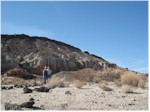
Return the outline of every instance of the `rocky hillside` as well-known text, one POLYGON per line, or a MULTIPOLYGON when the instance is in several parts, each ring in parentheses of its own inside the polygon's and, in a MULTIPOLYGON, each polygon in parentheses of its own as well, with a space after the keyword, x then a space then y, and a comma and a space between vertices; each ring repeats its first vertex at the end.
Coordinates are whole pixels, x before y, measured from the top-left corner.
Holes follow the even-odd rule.
POLYGON ((72 71, 81 69, 86 68, 93 68, 97 70, 99 70, 106 67, 113 67, 113 68, 117 67, 117 65, 110 63, 102 58, 88 53, 89 52, 84 52, 77 48, 59 41, 54 40, 44 37, 36 37, 38 36, 31 37, 27 35, 21 34, 23 35, 1 35, 1 68, 2 74, 3 74, 11 69, 18 68, 18 67, 22 69, 27 70, 28 73, 32 73, 34 74, 41 75, 43 70, 44 66, 48 66, 52 69, 53 73, 56 73, 62 71, 72 71))

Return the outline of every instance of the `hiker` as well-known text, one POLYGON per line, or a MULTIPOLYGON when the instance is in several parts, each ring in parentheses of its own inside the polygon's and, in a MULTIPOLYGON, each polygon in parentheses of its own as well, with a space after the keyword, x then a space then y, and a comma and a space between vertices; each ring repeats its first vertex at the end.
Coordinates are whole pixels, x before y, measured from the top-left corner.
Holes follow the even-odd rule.
POLYGON ((47 83, 48 73, 46 65, 43 71, 43 84, 46 84, 47 83))
POLYGON ((49 67, 48 65, 47 69, 48 75, 48 79, 51 77, 52 71, 49 67))

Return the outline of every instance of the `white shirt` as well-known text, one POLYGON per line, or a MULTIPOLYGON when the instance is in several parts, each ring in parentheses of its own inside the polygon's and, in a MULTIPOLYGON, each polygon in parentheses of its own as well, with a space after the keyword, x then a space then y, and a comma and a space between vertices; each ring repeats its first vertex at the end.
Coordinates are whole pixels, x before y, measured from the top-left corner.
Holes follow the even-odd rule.
POLYGON ((48 75, 51 75, 52 73, 51 69, 47 69, 48 73, 48 75))

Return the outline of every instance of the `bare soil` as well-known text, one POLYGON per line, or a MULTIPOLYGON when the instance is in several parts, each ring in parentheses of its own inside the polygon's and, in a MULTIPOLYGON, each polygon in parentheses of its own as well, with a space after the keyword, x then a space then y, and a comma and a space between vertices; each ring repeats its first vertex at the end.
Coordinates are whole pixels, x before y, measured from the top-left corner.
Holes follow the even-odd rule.
MULTIPOLYGON (((135 88, 133 93, 127 94, 128 93, 123 93, 121 88, 116 86, 113 82, 109 82, 107 86, 113 89, 113 91, 105 91, 100 88, 99 88, 97 84, 89 84, 85 85, 80 89, 76 88, 72 83, 69 87, 51 89, 48 93, 36 92, 34 91, 33 93, 25 94, 23 93, 23 89, 21 88, 16 88, 8 90, 2 90, 1 93, 1 110, 4 110, 4 104, 5 102, 9 102, 13 104, 16 103, 16 104, 20 104, 27 101, 31 98, 35 98, 35 102, 34 106, 37 107, 41 108, 45 110, 148 110, 148 87, 146 87, 146 89, 135 88), (65 94, 66 91, 68 91, 72 94, 65 94)), ((36 88, 34 87, 30 87, 31 89, 36 88)))

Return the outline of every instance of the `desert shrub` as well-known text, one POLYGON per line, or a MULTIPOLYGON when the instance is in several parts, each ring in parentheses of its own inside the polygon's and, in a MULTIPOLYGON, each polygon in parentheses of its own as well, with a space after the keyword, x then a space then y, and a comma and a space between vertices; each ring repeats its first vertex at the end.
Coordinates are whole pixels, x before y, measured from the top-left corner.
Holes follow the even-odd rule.
POLYGON ((141 76, 136 74, 132 72, 126 72, 125 74, 121 76, 121 83, 124 85, 130 85, 134 87, 140 87, 144 88, 145 86, 145 82, 141 76))
POLYGON ((43 81, 41 80, 36 80, 34 84, 36 86, 42 86, 43 85, 43 81))
POLYGON ((123 85, 121 88, 122 92, 125 93, 133 93, 133 87, 132 87, 128 85, 123 85))
POLYGON ((112 89, 106 85, 108 85, 108 82, 106 80, 102 80, 99 82, 99 86, 102 90, 107 91, 112 91, 112 89))
POLYGON ((86 84, 86 82, 78 80, 75 80, 74 83, 76 87, 80 89, 81 87, 82 89, 82 86, 86 84))
POLYGON ((47 85, 48 85, 49 88, 62 87, 68 87, 70 84, 70 82, 66 81, 66 77, 57 75, 53 75, 50 80, 49 80, 47 85))
POLYGON ((15 77, 2 77, 1 80, 1 84, 4 85, 11 85, 9 84, 16 85, 24 85, 37 86, 41 86, 42 84, 42 79, 41 78, 37 78, 28 80, 25 80, 21 78, 15 77))
POLYGON ((143 80, 139 80, 138 87, 144 89, 145 89, 145 83, 147 83, 143 80))
POLYGON ((104 87, 108 85, 108 82, 105 80, 101 80, 99 83, 99 87, 104 87))
POLYGON ((94 79, 92 79, 96 82, 101 80, 112 81, 113 81, 120 78, 124 71, 122 69, 116 68, 115 69, 111 68, 108 68, 103 70, 96 72, 98 73, 94 73, 94 79))
POLYGON ((87 82, 91 82, 93 78, 93 76, 89 76, 91 75, 87 76, 83 76, 80 78, 79 79, 84 81, 87 82))
POLYGON ((70 83, 68 82, 58 82, 56 85, 56 87, 69 87, 70 83))
POLYGON ((93 78, 93 73, 97 72, 96 71, 90 68, 84 68, 86 69, 82 69, 77 71, 73 71, 71 75, 74 79, 75 80, 79 80, 87 82, 91 82, 93 78))
POLYGON ((114 81, 114 82, 117 87, 121 87, 122 85, 121 81, 117 79, 115 80, 114 81))
POLYGON ((101 80, 112 81, 113 79, 112 75, 111 75, 106 71, 100 71, 96 73, 96 75, 98 79, 95 79, 100 81, 101 80))
POLYGON ((82 69, 77 71, 63 71, 58 73, 53 76, 56 77, 64 78, 65 81, 69 82, 73 82, 75 80, 79 80, 87 82, 91 82, 93 77, 91 74, 95 72, 94 70, 89 68, 84 68, 86 69, 82 69))
POLYGON ((26 84, 27 81, 23 79, 15 77, 2 77, 1 79, 1 83, 2 85, 6 85, 15 84, 13 85, 18 84, 20 85, 21 84, 26 84))
POLYGON ((101 81, 101 77, 99 76, 93 76, 92 81, 92 82, 99 83, 101 81))
POLYGON ((27 83, 28 84, 32 86, 40 86, 44 83, 43 82, 42 78, 37 78, 30 80, 26 81, 27 83))

